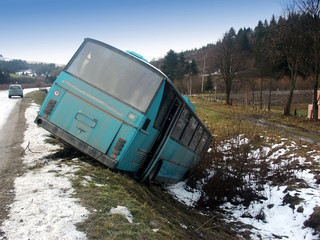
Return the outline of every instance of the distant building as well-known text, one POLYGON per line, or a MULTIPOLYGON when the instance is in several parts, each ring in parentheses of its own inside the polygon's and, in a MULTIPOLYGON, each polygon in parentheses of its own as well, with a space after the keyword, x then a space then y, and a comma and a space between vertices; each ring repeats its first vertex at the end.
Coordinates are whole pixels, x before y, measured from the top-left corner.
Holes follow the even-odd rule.
POLYGON ((29 70, 19 71, 21 72, 16 72, 16 74, 21 75, 34 77, 38 75, 32 71, 34 70, 30 69, 27 69, 29 70))
MULTIPOLYGON (((308 118, 311 119, 313 115, 313 104, 309 104, 308 107, 308 118)), ((320 91, 319 89, 317 93, 318 105, 318 119, 320 119, 320 91)))

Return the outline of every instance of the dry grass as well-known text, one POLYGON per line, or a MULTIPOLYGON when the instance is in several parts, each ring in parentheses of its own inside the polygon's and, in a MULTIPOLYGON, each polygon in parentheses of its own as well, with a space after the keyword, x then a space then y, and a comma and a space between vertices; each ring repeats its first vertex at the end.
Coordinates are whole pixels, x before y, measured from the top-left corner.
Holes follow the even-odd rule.
POLYGON ((225 202, 248 205, 250 202, 264 197, 263 187, 266 183, 279 186, 287 185, 292 189, 296 189, 307 187, 306 183, 296 174, 308 169, 317 176, 320 171, 319 163, 309 156, 311 151, 319 151, 320 136, 317 131, 320 123, 308 120, 303 116, 287 117, 283 117, 279 108, 269 112, 255 110, 241 106, 228 106, 224 104, 204 101, 203 98, 198 96, 193 98, 198 114, 206 122, 207 126, 210 130, 214 130, 215 136, 215 140, 212 144, 213 151, 204 157, 190 179, 189 183, 192 187, 196 181, 202 179, 206 179, 206 184, 203 189, 205 193, 202 197, 199 203, 204 206, 208 205, 214 208, 225 202), (228 140, 240 138, 239 137, 248 139, 246 143, 233 142, 228 140), (286 148, 286 153, 280 154, 275 158, 269 158, 276 152, 286 148), (208 179, 208 169, 214 172, 213 178, 208 179), (264 155, 262 150, 265 147, 270 149, 268 154, 264 155), (305 159, 305 163, 300 163, 297 159, 305 159), (220 147, 225 145, 229 145, 228 150, 220 147), (251 153, 255 151, 260 154, 253 156, 251 153), (274 148, 275 144, 282 144, 274 148), (251 182, 255 182, 254 186, 251 182))
POLYGON ((320 233, 320 207, 318 206, 314 208, 314 212, 311 214, 309 219, 304 222, 304 224, 306 227, 310 227, 314 229, 315 230, 315 234, 320 233))

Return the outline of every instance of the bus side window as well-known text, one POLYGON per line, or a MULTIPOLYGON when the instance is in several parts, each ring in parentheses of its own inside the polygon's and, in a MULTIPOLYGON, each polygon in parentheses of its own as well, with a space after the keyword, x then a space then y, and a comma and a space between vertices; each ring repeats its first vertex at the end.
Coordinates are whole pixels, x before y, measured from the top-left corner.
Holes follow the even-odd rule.
POLYGON ((202 153, 203 149, 206 144, 208 140, 208 133, 204 132, 199 144, 196 150, 197 153, 200 154, 202 153))
POLYGON ((167 116, 170 111, 171 106, 174 101, 175 95, 173 91, 169 85, 167 83, 164 90, 164 92, 163 97, 161 102, 159 111, 158 112, 154 125, 154 127, 158 129, 159 130, 161 129, 167 116))
POLYGON ((198 124, 197 120, 193 117, 192 116, 189 122, 182 135, 181 140, 180 142, 184 145, 187 146, 189 145, 189 141, 190 142, 194 132, 198 124))
POLYGON ((194 151, 198 145, 201 137, 203 133, 203 127, 200 125, 198 125, 198 127, 189 145, 190 148, 194 151))
POLYGON ((171 135, 172 137, 178 141, 180 140, 182 133, 186 126, 189 120, 190 115, 187 110, 188 109, 185 109, 178 120, 176 125, 171 135))

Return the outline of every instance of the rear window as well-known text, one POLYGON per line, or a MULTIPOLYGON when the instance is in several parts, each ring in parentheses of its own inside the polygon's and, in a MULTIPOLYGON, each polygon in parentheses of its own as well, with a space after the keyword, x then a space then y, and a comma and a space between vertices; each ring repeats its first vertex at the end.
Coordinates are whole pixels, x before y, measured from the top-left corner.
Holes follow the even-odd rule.
POLYGON ((21 88, 21 86, 17 85, 13 85, 15 86, 10 86, 10 89, 13 90, 20 90, 21 88))
POLYGON ((146 111, 156 92, 162 80, 162 76, 156 74, 144 65, 139 63, 135 60, 125 55, 118 52, 110 47, 104 46, 91 42, 87 42, 68 67, 67 71, 81 79, 106 92, 112 96, 123 101, 128 104, 143 112, 146 111))

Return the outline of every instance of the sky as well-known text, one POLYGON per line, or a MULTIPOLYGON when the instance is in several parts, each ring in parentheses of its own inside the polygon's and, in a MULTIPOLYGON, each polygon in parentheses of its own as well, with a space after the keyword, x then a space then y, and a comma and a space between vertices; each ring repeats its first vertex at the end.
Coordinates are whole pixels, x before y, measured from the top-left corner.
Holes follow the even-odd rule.
POLYGON ((170 49, 179 52, 205 46, 210 43, 215 43, 232 27, 237 31, 241 28, 254 28, 260 20, 270 20, 273 15, 280 16, 284 7, 284 0, 158 0, 15 0, 1 0, 0 9, 0 52, 5 58, 61 64, 67 64, 85 38, 92 38, 103 42, 125 51, 130 50, 138 53, 148 60, 164 57, 170 49))

